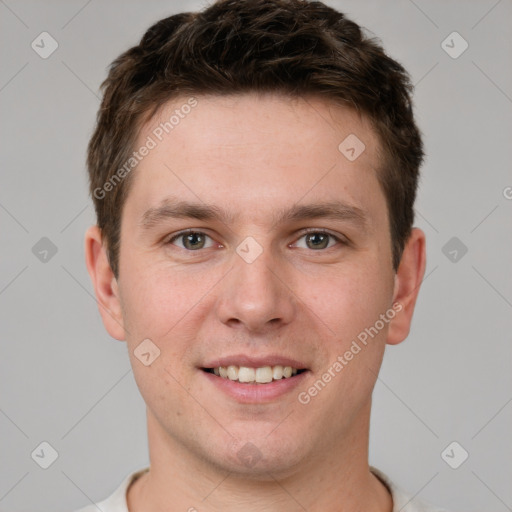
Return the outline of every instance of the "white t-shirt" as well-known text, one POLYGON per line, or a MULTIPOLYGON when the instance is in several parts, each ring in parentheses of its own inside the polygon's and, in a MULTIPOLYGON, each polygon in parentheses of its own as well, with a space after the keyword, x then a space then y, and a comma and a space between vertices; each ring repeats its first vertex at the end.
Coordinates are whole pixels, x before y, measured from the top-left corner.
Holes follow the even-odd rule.
MULTIPOLYGON (((381 480, 387 487, 392 495, 393 503, 393 512, 448 512, 444 509, 439 508, 406 494, 387 477, 384 473, 371 466, 371 472, 381 480)), ((148 467, 127 475, 122 482, 112 495, 102 501, 76 511, 77 512, 107 512, 129 512, 127 505, 126 493, 129 486, 140 476, 149 470, 148 467)))

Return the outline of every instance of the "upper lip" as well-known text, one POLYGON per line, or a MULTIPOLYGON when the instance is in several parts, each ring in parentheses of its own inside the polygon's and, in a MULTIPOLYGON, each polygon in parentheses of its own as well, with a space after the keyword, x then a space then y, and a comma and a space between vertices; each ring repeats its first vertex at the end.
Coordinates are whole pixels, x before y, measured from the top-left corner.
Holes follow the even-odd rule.
POLYGON ((304 363, 297 360, 279 355, 269 355, 262 357, 258 357, 241 354, 236 355, 225 356, 209 361, 201 367, 206 368, 216 368, 221 366, 226 367, 230 365, 257 368, 268 366, 275 366, 279 365, 284 366, 290 366, 297 369, 308 369, 304 363))

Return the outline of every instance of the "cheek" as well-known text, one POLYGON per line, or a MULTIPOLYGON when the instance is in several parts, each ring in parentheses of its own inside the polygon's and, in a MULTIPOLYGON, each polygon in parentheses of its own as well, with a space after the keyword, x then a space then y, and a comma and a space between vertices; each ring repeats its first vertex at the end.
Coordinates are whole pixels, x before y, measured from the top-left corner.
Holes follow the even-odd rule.
POLYGON ((361 408, 368 404, 382 360, 384 352, 386 335, 389 324, 379 319, 389 310, 392 297, 391 281, 383 278, 391 272, 374 264, 362 269, 355 266, 340 270, 329 279, 322 282, 329 283, 316 291, 307 306, 336 334, 322 338, 321 347, 326 353, 322 366, 312 387, 303 390, 311 399, 311 406, 321 414, 328 414, 323 420, 325 424, 340 425, 347 424, 361 408))
MULTIPOLYGON (((328 327, 337 344, 345 344, 355 338, 364 329, 374 325, 381 315, 389 308, 393 290, 392 285, 392 279, 384 279, 383 274, 384 270, 376 262, 363 268, 359 265, 348 265, 344 267, 339 267, 328 275, 305 281, 301 287, 300 296, 311 311, 315 313, 316 317, 328 327)), ((387 274, 391 273, 388 268, 387 274)))
POLYGON ((145 366, 131 354, 131 362, 135 380, 140 393, 147 407, 158 419, 163 426, 175 428, 181 422, 180 418, 184 410, 190 410, 191 401, 189 396, 183 387, 178 384, 183 381, 175 365, 169 364, 164 355, 160 356, 149 366, 145 366))
POLYGON ((129 281, 123 283, 122 296, 123 312, 129 332, 128 337, 133 340, 135 338, 153 338, 159 341, 172 334, 173 329, 182 331, 189 316, 196 316, 202 312, 202 298, 212 286, 209 281, 215 282, 214 276, 207 275, 197 272, 185 274, 173 268, 156 268, 152 266, 143 265, 128 270, 125 275, 129 277, 129 281))

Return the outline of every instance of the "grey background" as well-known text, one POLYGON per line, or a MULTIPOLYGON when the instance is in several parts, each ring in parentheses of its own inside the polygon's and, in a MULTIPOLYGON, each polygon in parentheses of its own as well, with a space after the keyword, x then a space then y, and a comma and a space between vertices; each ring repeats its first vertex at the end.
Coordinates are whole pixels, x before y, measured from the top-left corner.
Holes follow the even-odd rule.
MULTIPOLYGON (((0 1, 0 114, 1 166, 0 209, 1 255, 0 260, 1 378, 0 419, 1 438, 0 511, 69 511, 108 496, 126 475, 148 463, 144 404, 135 385, 124 343, 110 339, 102 325, 84 263, 82 234, 94 221, 92 204, 87 195, 85 150, 99 104, 98 87, 106 75, 106 66, 121 52, 136 42, 152 22, 176 12, 200 8, 205 2, 139 1, 0 1), (48 59, 42 59, 30 45, 43 30, 49 32, 60 46, 48 59), (48 469, 41 469, 30 456, 42 441, 50 442, 59 456, 48 469), (43 263, 31 250, 42 237, 50 238, 58 252, 43 263)), ((370 445, 371 461, 412 494, 456 511, 512 511, 512 374, 511 370, 512 254, 512 199, 511 147, 512 135, 512 2, 508 0, 455 1, 397 0, 390 2, 346 0, 328 2, 381 38, 388 52, 408 69, 416 85, 415 104, 428 155, 418 196, 416 225, 424 229, 428 240, 428 266, 409 339, 398 347, 389 347, 375 391, 370 445), (447 466, 440 453, 453 441, 458 441, 470 456, 457 470, 447 466), (470 45, 458 59, 451 58, 440 45, 451 32, 457 31, 470 45), (469 251, 454 263, 441 250, 455 236, 469 251)))

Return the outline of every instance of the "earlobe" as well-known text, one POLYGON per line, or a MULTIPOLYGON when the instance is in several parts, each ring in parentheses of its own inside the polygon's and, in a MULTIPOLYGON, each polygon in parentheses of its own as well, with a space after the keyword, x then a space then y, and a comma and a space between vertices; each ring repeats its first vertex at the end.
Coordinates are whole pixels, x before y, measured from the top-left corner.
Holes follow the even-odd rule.
POLYGON ((400 264, 395 277, 395 284, 393 298, 394 309, 398 311, 396 315, 390 323, 387 338, 387 343, 393 345, 398 344, 406 338, 409 332, 417 297, 419 292, 420 286, 424 276, 426 263, 426 245, 424 232, 418 228, 413 228, 410 236, 404 248, 400 264))
POLYGON ((86 231, 85 238, 85 255, 87 268, 95 290, 96 299, 103 322, 109 334, 114 338, 121 341, 125 339, 125 332, 117 282, 108 261, 106 248, 101 236, 101 231, 97 225, 91 227, 86 231))

